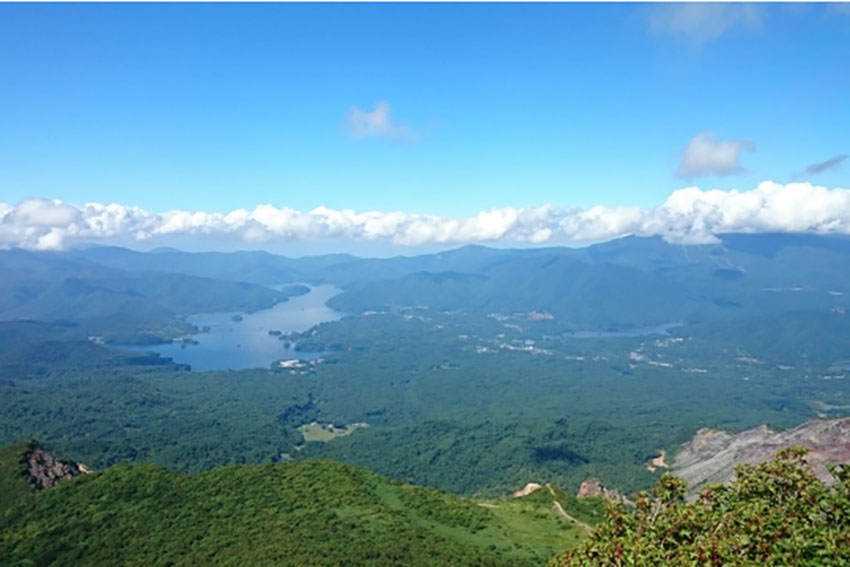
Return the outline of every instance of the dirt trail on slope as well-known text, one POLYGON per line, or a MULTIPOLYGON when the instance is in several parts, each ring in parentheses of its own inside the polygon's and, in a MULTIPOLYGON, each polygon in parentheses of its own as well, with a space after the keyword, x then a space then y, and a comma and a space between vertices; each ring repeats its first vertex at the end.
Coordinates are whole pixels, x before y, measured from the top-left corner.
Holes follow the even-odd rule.
POLYGON ((553 506, 556 513, 562 518, 575 524, 581 528, 587 533, 589 534, 593 532, 593 528, 589 525, 572 516, 566 512, 561 504, 557 499, 554 491, 550 484, 547 484, 546 486, 553 498, 553 506))

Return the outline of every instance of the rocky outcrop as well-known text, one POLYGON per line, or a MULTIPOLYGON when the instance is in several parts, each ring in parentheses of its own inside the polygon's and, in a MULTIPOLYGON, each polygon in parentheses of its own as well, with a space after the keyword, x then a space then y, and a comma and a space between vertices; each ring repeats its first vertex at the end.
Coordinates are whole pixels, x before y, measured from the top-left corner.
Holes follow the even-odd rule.
POLYGON ((90 472, 88 468, 83 465, 68 461, 59 460, 36 444, 32 444, 22 458, 26 466, 26 474, 30 482, 39 490, 47 489, 65 480, 90 472))
POLYGON ((597 497, 601 496, 606 500, 614 502, 626 503, 627 499, 616 489, 612 489, 605 487, 601 481, 597 478, 589 478, 582 483, 577 494, 577 498, 582 499, 597 497))
POLYGON ((647 470, 650 472, 655 472, 661 468, 666 469, 670 468, 666 461, 667 452, 664 449, 659 450, 659 455, 653 458, 645 465, 647 470))
POLYGON ((850 462, 850 417, 836 420, 814 420, 780 433, 773 432, 765 425, 734 435, 726 432, 708 429, 699 430, 691 441, 685 444, 677 455, 673 464, 673 471, 687 482, 692 491, 697 491, 701 485, 708 483, 724 483, 733 480, 735 466, 742 463, 755 464, 769 460, 780 449, 795 446, 804 446, 811 452, 805 458, 820 479, 826 482, 833 480, 824 465, 828 463, 838 464, 850 462))

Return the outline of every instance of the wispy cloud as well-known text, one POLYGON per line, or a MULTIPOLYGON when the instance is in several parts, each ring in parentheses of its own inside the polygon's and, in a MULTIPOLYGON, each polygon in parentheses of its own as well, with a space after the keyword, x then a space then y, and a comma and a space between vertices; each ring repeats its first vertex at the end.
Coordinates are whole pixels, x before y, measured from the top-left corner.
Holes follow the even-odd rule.
POLYGON ((838 168, 848 157, 848 154, 840 154, 826 160, 808 165, 800 175, 807 174, 812 175, 821 173, 829 170, 838 168))
POLYGON ((705 3, 673 2, 653 5, 647 12, 649 26, 654 32, 673 36, 698 46, 719 38, 730 30, 737 28, 753 28, 761 25, 763 18, 763 8, 754 4, 740 3, 714 2, 705 3))
POLYGON ((458 218, 403 212, 337 210, 321 207, 306 212, 265 204, 256 206, 253 210, 239 209, 226 213, 178 210, 156 213, 125 205, 91 203, 81 206, 45 199, 27 199, 14 205, 0 203, 0 247, 19 247, 31 249, 61 249, 78 242, 124 243, 139 241, 167 242, 172 237, 213 237, 256 245, 285 241, 313 241, 331 239, 354 241, 380 241, 402 246, 488 242, 551 244, 600 241, 630 234, 642 236, 659 235, 672 243, 714 243, 718 234, 733 232, 806 232, 850 234, 850 189, 829 189, 809 183, 779 184, 767 181, 748 191, 703 190, 695 186, 674 191, 664 203, 654 208, 629 207, 560 208, 549 205, 526 208, 503 207, 482 211, 470 217, 458 218))
POLYGON ((373 136, 382 137, 393 142, 414 142, 418 136, 407 124, 394 122, 391 116, 391 106, 385 101, 379 101, 370 112, 359 108, 352 108, 349 113, 345 122, 344 127, 348 134, 356 139, 373 136))
POLYGON ((744 140, 735 140, 715 141, 713 132, 703 132, 693 137, 686 148, 682 151, 680 165, 676 173, 678 177, 686 179, 704 175, 730 175, 743 172, 744 170, 740 163, 740 155, 743 150, 754 151, 756 146, 751 142, 744 140))

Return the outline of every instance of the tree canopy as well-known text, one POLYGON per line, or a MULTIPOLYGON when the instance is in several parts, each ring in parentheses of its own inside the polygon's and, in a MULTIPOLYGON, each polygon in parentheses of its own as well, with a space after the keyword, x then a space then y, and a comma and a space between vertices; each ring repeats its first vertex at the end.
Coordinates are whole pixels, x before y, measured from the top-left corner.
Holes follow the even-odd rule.
POLYGON ((683 481, 671 474, 664 474, 652 491, 639 493, 632 511, 619 504, 609 505, 607 519, 597 527, 592 537, 575 550, 568 551, 552 562, 553 567, 650 566, 726 566, 730 565, 795 566, 850 566, 850 465, 834 467, 830 470, 836 481, 831 487, 820 480, 805 462, 806 449, 792 448, 779 451, 771 461, 756 465, 738 465, 735 480, 731 485, 714 485, 703 489, 695 501, 686 502, 687 487, 683 481))

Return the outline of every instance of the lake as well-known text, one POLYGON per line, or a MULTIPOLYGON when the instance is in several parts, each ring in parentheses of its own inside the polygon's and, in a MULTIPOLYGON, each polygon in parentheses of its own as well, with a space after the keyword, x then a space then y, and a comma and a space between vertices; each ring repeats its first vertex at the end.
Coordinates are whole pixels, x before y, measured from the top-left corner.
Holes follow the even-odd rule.
POLYGON ((122 347, 156 352, 177 362, 190 365, 194 371, 223 370, 236 370, 252 368, 268 368, 274 360, 295 358, 306 359, 318 358, 322 353, 296 351, 277 335, 270 335, 269 330, 276 333, 303 332, 320 323, 339 319, 344 315, 326 306, 325 302, 342 291, 331 285, 310 286, 310 293, 290 299, 271 308, 253 313, 213 313, 190 316, 187 320, 199 328, 209 327, 209 331, 191 336, 199 344, 168 343, 163 345, 122 347))

